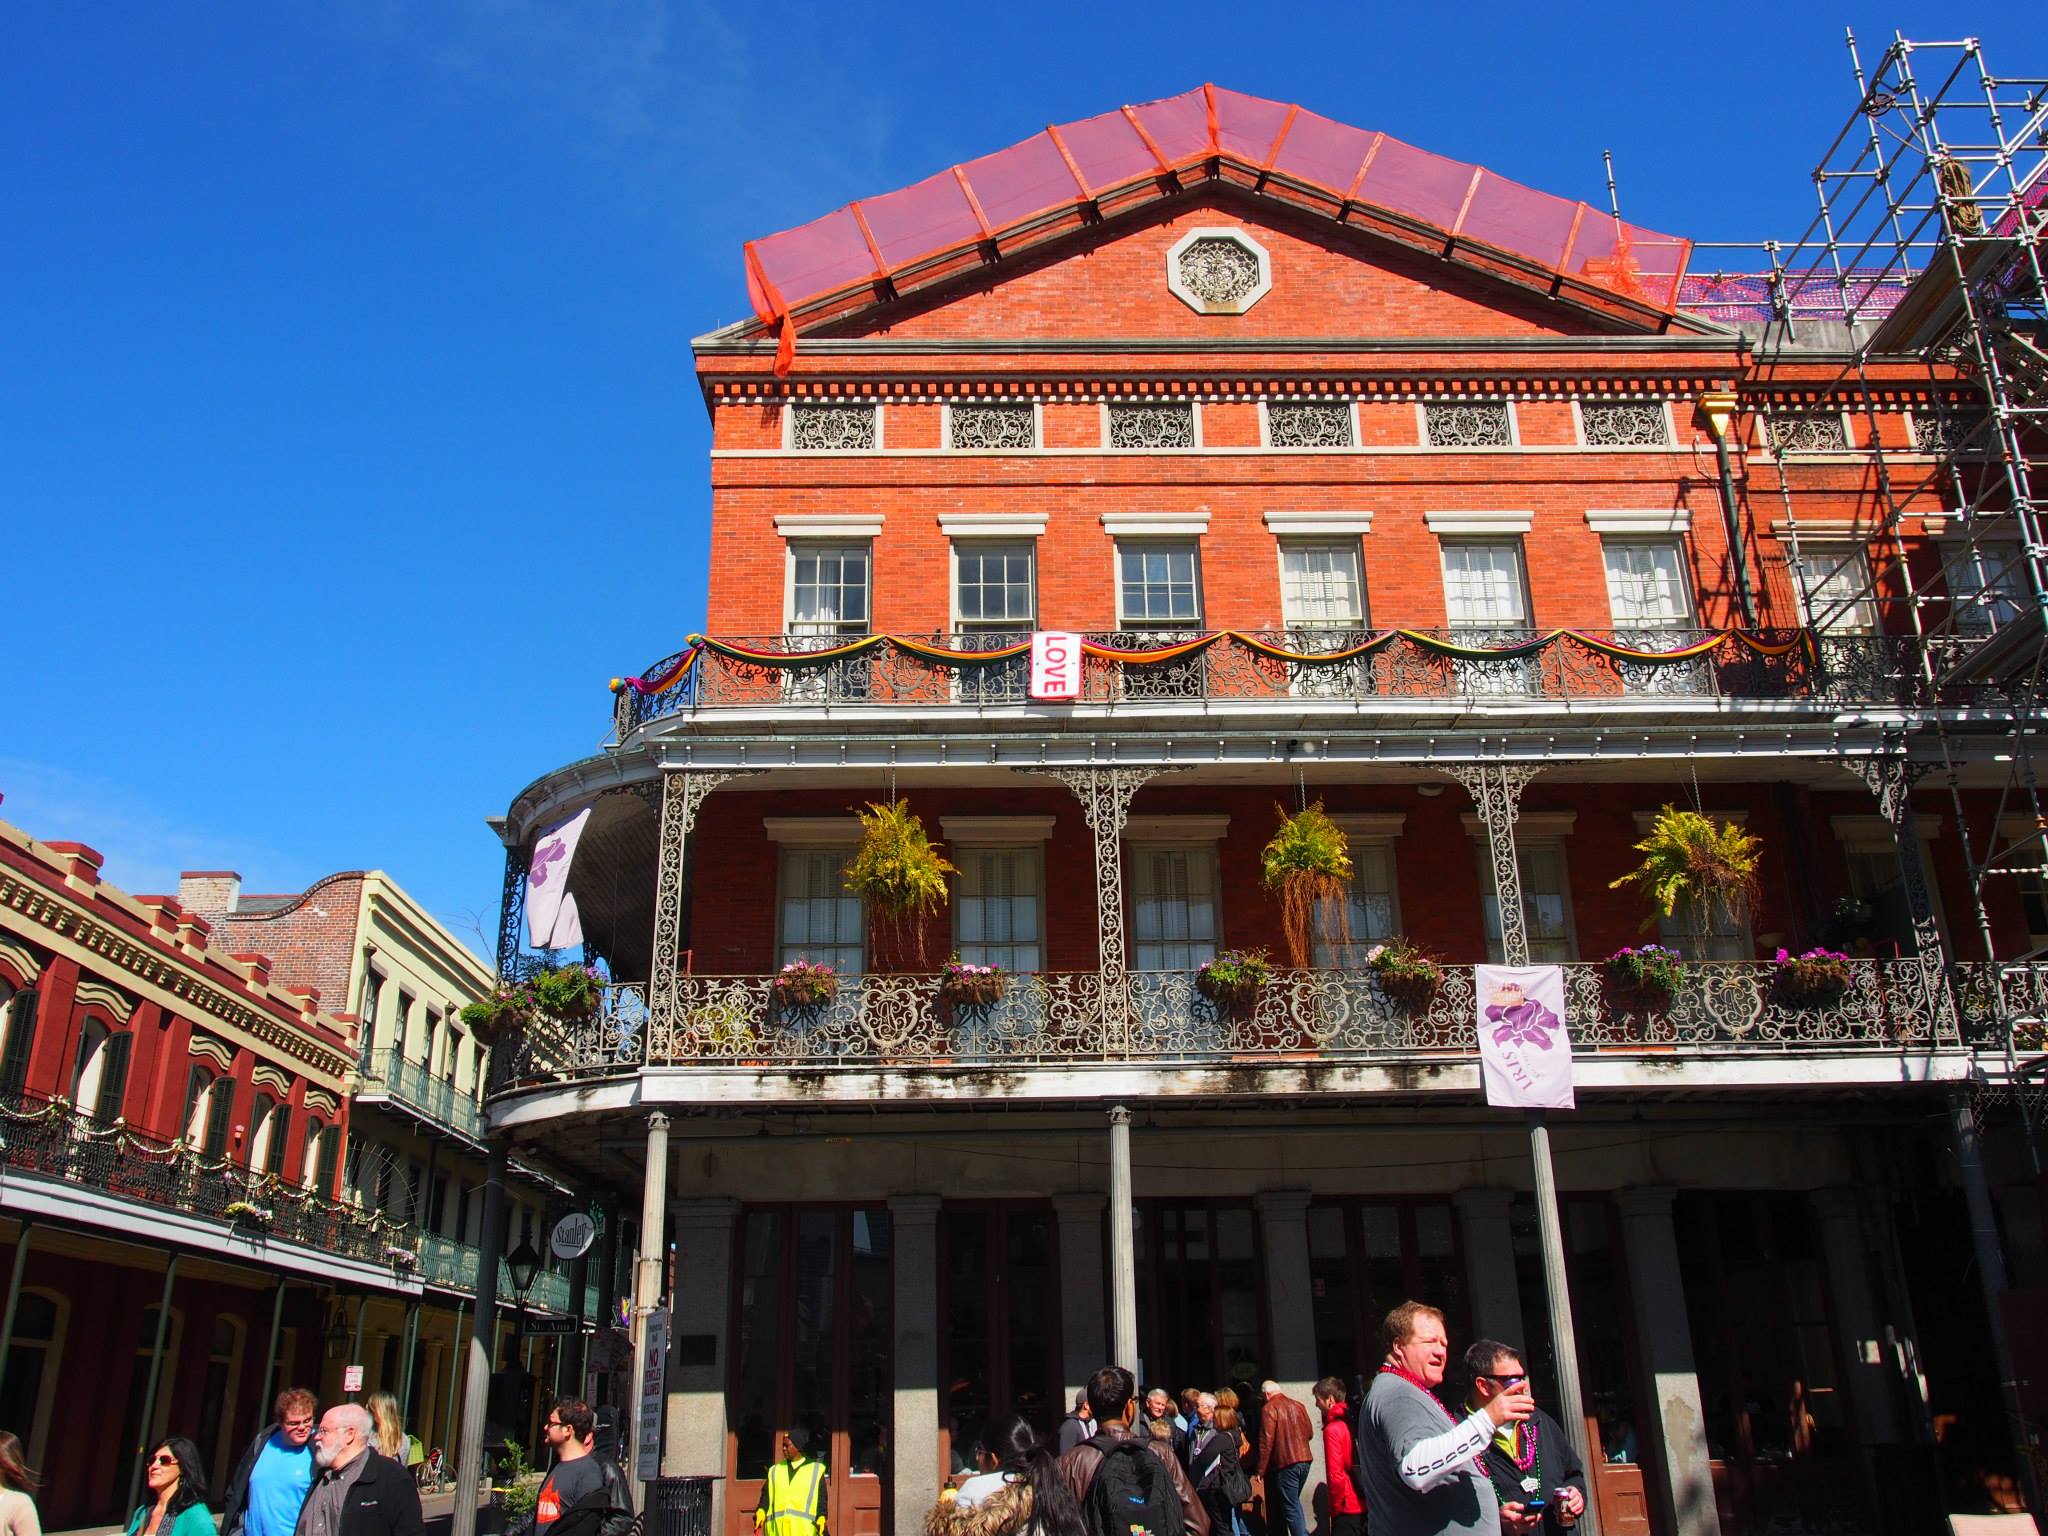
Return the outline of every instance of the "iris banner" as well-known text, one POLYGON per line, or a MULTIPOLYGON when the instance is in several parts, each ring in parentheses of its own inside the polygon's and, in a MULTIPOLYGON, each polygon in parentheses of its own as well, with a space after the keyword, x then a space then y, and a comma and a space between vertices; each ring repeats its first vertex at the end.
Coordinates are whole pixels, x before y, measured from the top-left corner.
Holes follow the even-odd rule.
POLYGON ((1564 1017, 1564 972, 1559 965, 1521 967, 1481 966, 1475 968, 1476 1023, 1486 1101, 1491 1105, 1524 1108, 1575 1108, 1570 1040, 1564 1017))
POLYGON ((593 812, 588 806, 577 815, 537 837, 528 873, 525 904, 530 946, 540 951, 574 946, 584 940, 575 898, 568 891, 568 876, 580 838, 593 812))

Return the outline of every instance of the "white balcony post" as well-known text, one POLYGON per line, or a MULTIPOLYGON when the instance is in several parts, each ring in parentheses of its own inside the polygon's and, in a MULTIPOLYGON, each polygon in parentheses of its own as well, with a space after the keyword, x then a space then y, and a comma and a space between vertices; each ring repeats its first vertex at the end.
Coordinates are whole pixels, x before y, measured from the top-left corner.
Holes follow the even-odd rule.
MULTIPOLYGON (((940 1461, 935 1430, 940 1421, 937 1319, 938 1285, 937 1225, 942 1198, 934 1194, 901 1194, 889 1196, 893 1261, 894 1363, 892 1427, 893 1464, 900 1488, 940 1487, 948 1470, 940 1461)), ((916 1497, 900 1496, 894 1500, 894 1536, 918 1536, 924 1529, 926 1509, 916 1497)))
POLYGON ((645 1343, 647 1319, 659 1302, 664 1275, 669 1116, 657 1110, 649 1114, 639 1234, 639 1254, 636 1260, 632 1336, 635 1349, 631 1405, 622 1437, 636 1450, 632 1476, 642 1484, 641 1509, 648 1509, 648 1488, 661 1474, 661 1464, 643 1465, 637 1454, 638 1422, 645 1389, 645 1343))
POLYGON ((1101 1277, 1103 1273, 1102 1226, 1107 1200, 1101 1192, 1054 1193, 1052 1203, 1058 1224, 1065 1402, 1070 1405, 1094 1371, 1106 1362, 1107 1350, 1101 1305, 1101 1277))
POLYGON ((1135 1372, 1138 1367, 1137 1318, 1135 1275, 1134 1215, 1130 1144, 1131 1111, 1121 1104, 1109 1110, 1111 1149, 1111 1182, 1109 1208, 1109 1227, 1112 1303, 1112 1341, 1113 1363, 1135 1372))

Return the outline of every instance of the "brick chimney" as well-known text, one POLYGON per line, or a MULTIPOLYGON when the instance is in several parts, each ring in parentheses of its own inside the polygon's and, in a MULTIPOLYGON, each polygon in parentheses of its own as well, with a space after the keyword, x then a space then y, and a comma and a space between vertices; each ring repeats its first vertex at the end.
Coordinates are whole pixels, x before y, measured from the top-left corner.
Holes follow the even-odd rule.
POLYGON ((233 871, 181 871, 177 899, 185 909, 215 923, 234 910, 239 900, 241 876, 233 871))

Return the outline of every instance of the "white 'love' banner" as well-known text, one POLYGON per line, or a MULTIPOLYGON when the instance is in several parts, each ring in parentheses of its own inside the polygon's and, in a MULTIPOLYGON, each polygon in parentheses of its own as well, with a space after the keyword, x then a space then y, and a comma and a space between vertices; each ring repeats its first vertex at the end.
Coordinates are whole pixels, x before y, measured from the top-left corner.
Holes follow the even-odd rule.
POLYGON ((1029 691, 1033 700, 1068 701, 1078 698, 1082 682, 1082 639, 1079 634, 1060 632, 1033 632, 1031 639, 1029 691))
POLYGON ((1560 965, 1520 967, 1480 966, 1475 968, 1476 1022, 1486 1100, 1491 1105, 1530 1108, 1573 1108, 1572 1053, 1565 1021, 1564 978, 1560 965))

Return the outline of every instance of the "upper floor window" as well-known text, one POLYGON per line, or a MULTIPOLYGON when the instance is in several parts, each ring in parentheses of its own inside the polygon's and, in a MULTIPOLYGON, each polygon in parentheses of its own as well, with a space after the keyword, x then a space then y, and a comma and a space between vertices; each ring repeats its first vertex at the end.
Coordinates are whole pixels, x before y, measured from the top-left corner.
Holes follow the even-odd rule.
POLYGON ((1583 441, 1588 446, 1611 447, 1667 447, 1671 441, 1667 410, 1661 402, 1585 402, 1579 407, 1583 441))
POLYGON ((1034 549, 1031 544, 988 543, 969 541, 954 544, 956 616, 961 629, 1029 630, 1035 619, 1034 549))
POLYGON ((847 848, 785 848, 781 851, 779 873, 779 966, 800 959, 826 964, 842 975, 859 974, 864 962, 865 913, 860 899, 845 889, 843 873, 847 848))
POLYGON ((1866 635, 1876 632, 1875 604, 1871 595, 1871 574, 1866 552, 1861 546, 1832 543, 1818 544, 1808 541, 1798 559, 1788 559, 1788 565, 1798 589, 1807 624, 1829 634, 1866 635))
POLYGON ((72 1102, 105 1124, 121 1118, 133 1036, 98 1019, 88 1019, 81 1032, 70 1095, 72 1102))
POLYGON ((960 870, 955 907, 955 946, 962 961, 972 964, 995 965, 1014 973, 1034 973, 1042 968, 1041 900, 1043 887, 1042 847, 1035 845, 991 847, 956 846, 952 854, 960 870))
POLYGON ((806 543, 791 543, 789 557, 790 579, 788 633, 809 636, 856 635, 867 633, 869 618, 870 551, 868 545, 834 545, 806 543))
POLYGON ((1119 622, 1127 626, 1168 626, 1198 624, 1202 618, 1198 552, 1194 542, 1153 542, 1121 543, 1116 547, 1119 566, 1119 622))
POLYGON ((395 1026, 393 1038, 393 1048, 399 1057, 406 1058, 409 1039, 410 1022, 417 1002, 413 995, 401 989, 398 994, 395 1026))
POLYGON ((1359 968, 1367 964, 1370 947, 1398 932, 1399 922, 1392 840, 1368 841, 1353 839, 1349 849, 1355 875, 1346 892, 1344 929, 1340 932, 1332 920, 1335 914, 1319 906, 1314 919, 1313 964, 1319 968, 1359 968))
POLYGON ((1771 445, 1782 452, 1791 453, 1847 452, 1851 447, 1844 415, 1838 411, 1808 411, 1774 415, 1768 418, 1771 445))
POLYGON ((303 1186, 325 1199, 335 1198, 335 1178, 340 1149, 340 1135, 335 1127, 316 1121, 309 1121, 302 1163, 301 1179, 303 1186))
POLYGON ((1686 584, 1682 545, 1675 539, 1607 539, 1602 544, 1612 622, 1616 628, 1669 628, 1689 625, 1693 614, 1686 584))
POLYGON ((1130 848, 1132 964, 1137 971, 1191 971, 1215 955, 1219 939, 1217 852, 1211 843, 1138 844, 1130 848))
POLYGON ((2021 613, 2025 587, 2022 546, 2015 541, 2009 545, 1982 544, 1959 551, 1944 569, 1954 605, 1954 629, 1962 635, 1985 636, 2014 621, 2021 613))
POLYGON ((1353 407, 1347 402, 1272 402, 1265 407, 1269 446, 1276 448, 1334 448, 1355 446, 1353 407))
POLYGON ((1520 540, 1487 541, 1469 540, 1444 540, 1442 547, 1448 621, 1452 628, 1522 628, 1528 625, 1529 610, 1523 576, 1520 540))
POLYGON ((947 407, 947 445, 951 450, 984 451, 1030 449, 1037 446, 1037 410, 1032 404, 1003 403, 999 404, 955 404, 947 407))
POLYGON ((788 445, 792 450, 829 452, 872 451, 880 447, 879 409, 873 405, 815 404, 793 404, 788 410, 788 445))
POLYGON ((249 1164, 252 1170, 282 1176, 290 1131, 291 1111, 289 1104, 281 1102, 269 1093, 260 1093, 256 1099, 250 1143, 249 1164))
POLYGON ((38 994, 33 987, 13 991, 5 981, 0 981, 0 1096, 17 1097, 24 1091, 34 1042, 38 994))
MULTIPOLYGON (((1531 964, 1565 963, 1577 958, 1567 866, 1562 840, 1517 838, 1517 860, 1529 957, 1531 964)), ((1483 836, 1478 844, 1489 960, 1501 964, 1503 957, 1500 908, 1490 854, 1483 836)))
POLYGON ((231 1079, 218 1076, 204 1066, 193 1065, 188 1076, 183 1139, 206 1161, 220 1161, 226 1157, 235 1084, 231 1079))
POLYGON ((1513 446, 1514 438, 1511 407, 1505 401, 1429 402, 1422 407, 1426 445, 1436 448, 1480 448, 1513 446))
POLYGON ((1196 409, 1192 402, 1148 402, 1144 403, 1115 403, 1107 407, 1107 446, 1116 449, 1192 449, 1198 445, 1196 409))
POLYGON ((1354 540, 1342 543, 1283 542, 1280 547, 1283 619, 1287 628, 1354 629, 1364 626, 1366 614, 1359 544, 1354 540))

